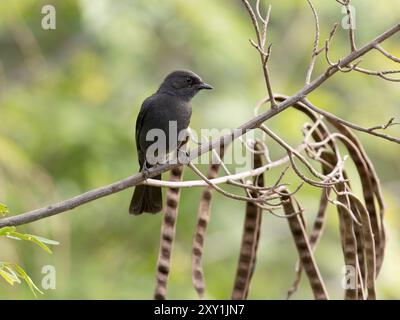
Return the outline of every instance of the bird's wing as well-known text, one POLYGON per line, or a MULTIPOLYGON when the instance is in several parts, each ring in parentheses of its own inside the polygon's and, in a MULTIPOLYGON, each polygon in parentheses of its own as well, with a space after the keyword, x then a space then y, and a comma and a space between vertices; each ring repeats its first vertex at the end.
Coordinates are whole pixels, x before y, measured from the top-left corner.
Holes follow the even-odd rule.
POLYGON ((144 154, 145 150, 141 150, 140 147, 139 139, 141 130, 143 125, 146 114, 150 108, 153 100, 151 95, 151 97, 147 98, 142 104, 141 108, 137 117, 136 123, 135 134, 136 146, 138 154, 139 163, 141 167, 142 167, 144 160, 144 154))

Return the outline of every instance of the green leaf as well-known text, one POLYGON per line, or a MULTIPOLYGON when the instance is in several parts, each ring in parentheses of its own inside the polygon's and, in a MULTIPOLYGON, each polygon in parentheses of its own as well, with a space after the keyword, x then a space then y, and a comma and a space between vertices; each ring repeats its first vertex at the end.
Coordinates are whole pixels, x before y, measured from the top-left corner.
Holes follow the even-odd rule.
POLYGON ((12 239, 29 241, 34 243, 40 247, 46 252, 50 254, 52 254, 51 250, 46 244, 58 245, 60 243, 59 242, 41 237, 29 234, 23 234, 16 231, 15 227, 5 227, 1 229, 0 230, 0 236, 3 235, 7 237, 12 239))
POLYGON ((35 296, 36 297, 36 293, 39 292, 37 293, 43 294, 43 293, 35 284, 22 267, 21 267, 17 264, 2 262, 0 262, 0 276, 6 280, 10 285, 14 285, 14 283, 21 283, 21 279, 26 283, 31 291, 35 296))
POLYGON ((29 241, 34 243, 40 247, 45 251, 50 254, 52 254, 52 252, 49 247, 48 247, 34 236, 27 234, 23 234, 16 232, 9 232, 6 236, 10 238, 15 238, 21 240, 29 241))
POLYGON ((52 254, 52 252, 50 248, 44 243, 37 238, 36 236, 25 234, 24 236, 28 237, 25 239, 34 243, 40 247, 46 252, 50 254, 52 254))
POLYGON ((21 283, 17 275, 12 269, 9 265, 8 263, 0 262, 0 276, 5 280, 11 285, 14 285, 15 281, 17 283, 21 283))
POLYGON ((13 232, 17 229, 16 228, 12 226, 10 227, 6 227, 0 228, 0 236, 6 236, 9 232, 13 232))
POLYGON ((9 274, 13 276, 15 282, 20 283, 21 283, 21 282, 18 277, 18 276, 10 266, 6 265, 2 266, 9 272, 9 274))
POLYGON ((20 265, 15 264, 14 266, 20 278, 22 278, 27 284, 31 291, 35 296, 36 298, 36 292, 38 292, 41 294, 43 294, 43 292, 39 289, 28 275, 24 270, 24 269, 19 266, 20 265))
POLYGON ((19 237, 14 236, 9 233, 7 233, 6 236, 8 238, 16 240, 23 240, 19 237))
POLYGON ((34 237, 41 242, 47 244, 54 245, 58 245, 61 244, 57 241, 49 239, 39 236, 35 235, 30 235, 33 237, 34 237))
MULTIPOLYGON (((32 293, 36 296, 37 291, 41 294, 44 293, 39 289, 28 275, 23 268, 16 264, 6 263, 0 261, 0 277, 4 279, 8 283, 13 286, 15 282, 21 283, 21 278, 27 284, 32 293)), ((54 245, 58 245, 59 242, 42 237, 29 234, 25 234, 17 232, 15 226, 7 227, 0 228, 0 236, 5 236, 12 239, 29 241, 34 243, 40 247, 45 251, 50 254, 52 254, 52 252, 46 244, 54 245)))
POLYGON ((2 269, 0 269, 0 276, 11 285, 14 285, 15 281, 16 282, 14 277, 9 273, 2 269))
POLYGON ((9 213, 8 207, 5 204, 1 203, 0 204, 0 216, 4 216, 9 213))

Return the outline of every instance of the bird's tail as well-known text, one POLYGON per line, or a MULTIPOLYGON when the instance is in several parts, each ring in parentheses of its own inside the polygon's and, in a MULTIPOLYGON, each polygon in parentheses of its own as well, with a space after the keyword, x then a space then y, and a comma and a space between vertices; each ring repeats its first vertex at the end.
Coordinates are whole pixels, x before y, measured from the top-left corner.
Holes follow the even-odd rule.
MULTIPOLYGON (((145 185, 139 185, 135 187, 135 188, 130 205, 129 210, 130 214, 138 215, 144 212, 150 213, 154 214, 162 210, 162 192, 161 187, 157 187, 145 185)), ((161 175, 154 177, 153 179, 161 180, 161 175)))

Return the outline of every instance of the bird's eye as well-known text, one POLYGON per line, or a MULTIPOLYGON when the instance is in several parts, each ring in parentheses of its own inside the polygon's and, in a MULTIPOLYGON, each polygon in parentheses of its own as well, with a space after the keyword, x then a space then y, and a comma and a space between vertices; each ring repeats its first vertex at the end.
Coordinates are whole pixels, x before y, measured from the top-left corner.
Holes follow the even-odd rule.
POLYGON ((193 79, 189 77, 187 77, 186 80, 189 86, 191 86, 193 83, 193 79))

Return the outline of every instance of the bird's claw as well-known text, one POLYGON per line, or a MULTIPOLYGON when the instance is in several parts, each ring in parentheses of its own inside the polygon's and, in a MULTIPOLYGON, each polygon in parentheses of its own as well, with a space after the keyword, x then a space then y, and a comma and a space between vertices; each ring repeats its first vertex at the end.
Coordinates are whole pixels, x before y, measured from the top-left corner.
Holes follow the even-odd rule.
POLYGON ((146 165, 146 163, 145 163, 142 168, 141 171, 142 174, 145 180, 147 180, 149 177, 149 170, 146 165))

